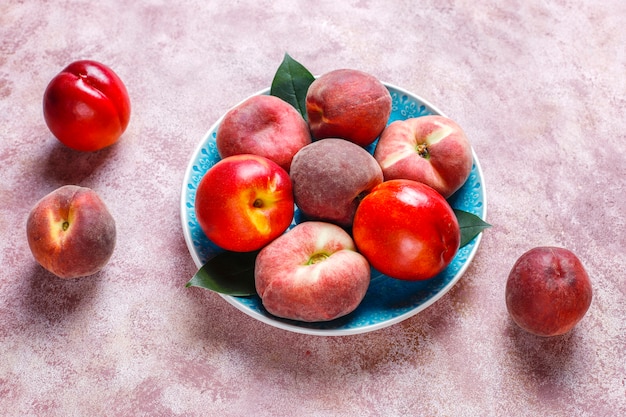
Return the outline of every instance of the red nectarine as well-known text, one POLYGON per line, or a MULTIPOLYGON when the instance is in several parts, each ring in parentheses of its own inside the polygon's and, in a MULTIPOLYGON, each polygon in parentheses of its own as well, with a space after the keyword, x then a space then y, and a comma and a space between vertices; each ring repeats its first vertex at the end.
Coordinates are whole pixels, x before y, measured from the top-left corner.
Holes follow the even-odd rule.
POLYGON ((128 93, 122 81, 112 69, 98 62, 87 60, 72 62, 50 81, 44 93, 43 108, 45 122, 56 138, 70 148, 81 151, 95 151, 111 145, 117 141, 127 127, 130 119, 130 102, 128 93))
POLYGON ((410 180, 389 180, 378 185, 362 200, 356 211, 353 226, 353 237, 358 249, 375 269, 393 278, 407 280, 426 280, 434 277, 446 268, 457 253, 460 243, 460 228, 454 212, 442 195, 425 184, 410 180))
POLYGON ((584 317, 592 301, 592 287, 587 273, 578 257, 568 249, 556 247, 536 247, 524 253, 515 263, 508 277, 505 292, 507 310, 515 323, 528 332, 541 336, 554 336, 563 334, 569 331, 584 317))
POLYGON ((241 252, 255 251, 261 248, 284 232, 291 223, 294 212, 294 202, 291 182, 288 173, 276 163, 262 156, 247 154, 241 154, 222 159, 208 170, 199 183, 195 200, 195 211, 199 225, 209 239, 223 249, 241 252))

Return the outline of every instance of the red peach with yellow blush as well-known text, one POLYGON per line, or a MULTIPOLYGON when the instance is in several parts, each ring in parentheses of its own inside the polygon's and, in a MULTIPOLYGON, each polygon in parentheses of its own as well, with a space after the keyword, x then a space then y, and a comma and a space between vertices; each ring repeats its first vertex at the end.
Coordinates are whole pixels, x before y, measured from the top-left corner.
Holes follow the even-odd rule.
POLYGON ((265 157, 249 154, 241 154, 224 158, 211 167, 200 180, 195 199, 195 213, 201 229, 212 242, 223 249, 238 252, 246 252, 260 249, 284 232, 291 223, 294 213, 294 204, 291 181, 287 172, 277 164, 265 157))

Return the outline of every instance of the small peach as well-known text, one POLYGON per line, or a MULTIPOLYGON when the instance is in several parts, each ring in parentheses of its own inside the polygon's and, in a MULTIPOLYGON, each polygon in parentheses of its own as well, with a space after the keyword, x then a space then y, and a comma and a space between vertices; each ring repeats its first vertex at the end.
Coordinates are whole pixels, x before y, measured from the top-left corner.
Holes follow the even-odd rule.
POLYGON ((115 221, 104 203, 93 189, 71 185, 66 185, 53 191, 37 202, 30 212, 27 221, 27 236, 30 249, 37 262, 47 270, 61 278, 79 278, 97 273, 106 265, 112 255, 116 241, 116 232, 115 221))
POLYGON ((308 125, 300 113, 290 104, 275 96, 263 95, 251 97, 227 112, 221 122, 216 135, 216 145, 221 158, 241 154, 252 154, 265 157, 275 162, 288 172, 294 154, 300 149, 311 142, 311 136, 308 125))
POLYGON ((447 198, 463 186, 469 177, 473 164, 473 158, 471 145, 464 132, 458 124, 449 118, 437 115, 431 115, 403 120, 398 120, 388 125, 380 137, 375 149, 374 156, 381 166, 385 180, 398 179, 408 179, 420 182, 430 186, 447 198))
POLYGON ((303 222, 279 237, 261 250, 256 259, 255 268, 255 284, 264 306, 271 314, 290 319, 311 322, 332 320, 346 315, 355 310, 364 298, 370 282, 370 267, 366 259, 357 252, 353 241, 349 234, 338 226, 323 222, 303 222))
POLYGON ((383 181, 382 170, 372 155, 360 146, 346 140, 333 138, 328 138, 313 142, 300 150, 294 157, 290 174, 293 185, 294 201, 307 219, 325 221, 347 228, 351 226, 355 212, 361 200, 370 190, 383 181))
POLYGON ((313 136, 317 139, 328 138, 332 137, 345 139, 364 147, 374 142, 384 129, 390 116, 392 100, 389 92, 385 86, 373 75, 353 69, 339 69, 327 73, 314 80, 307 91, 306 100, 306 107, 308 120, 313 136))
POLYGON ((584 267, 576 255, 568 249, 556 247, 536 247, 522 254, 514 265, 507 280, 505 292, 506 306, 513 321, 523 329, 533 334, 544 337, 561 335, 568 332, 583 318, 591 304, 593 294, 590 280, 584 267))

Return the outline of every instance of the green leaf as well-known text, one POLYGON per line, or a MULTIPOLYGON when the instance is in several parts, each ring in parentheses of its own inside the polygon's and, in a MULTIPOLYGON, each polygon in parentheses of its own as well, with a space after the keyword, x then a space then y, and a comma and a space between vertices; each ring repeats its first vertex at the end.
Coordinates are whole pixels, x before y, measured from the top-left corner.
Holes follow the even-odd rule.
POLYGON ((254 265, 258 251, 250 252, 236 252, 226 251, 218 254, 207 261, 196 273, 189 282, 187 282, 186 287, 195 286, 225 294, 235 296, 248 296, 256 294, 254 275, 254 265))
POLYGON ((270 91, 270 95, 278 97, 295 107, 306 120, 306 108, 305 101, 307 92, 310 85, 315 79, 313 75, 302 65, 286 54, 273 79, 270 91))
POLYGON ((491 227, 491 225, 485 222, 479 217, 471 213, 458 209, 454 209, 454 212, 457 218, 461 232, 461 240, 460 247, 464 246, 485 229, 491 227))

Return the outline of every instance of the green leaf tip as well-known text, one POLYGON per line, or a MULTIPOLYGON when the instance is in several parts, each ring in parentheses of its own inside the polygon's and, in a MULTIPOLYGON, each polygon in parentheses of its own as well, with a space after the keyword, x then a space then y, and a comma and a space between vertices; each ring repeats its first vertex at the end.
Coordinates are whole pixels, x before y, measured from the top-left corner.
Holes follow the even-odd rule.
POLYGON ((270 90, 270 95, 275 96, 282 99, 293 106, 306 120, 306 95, 309 87, 315 78, 302 64, 292 58, 289 54, 285 53, 283 60, 276 72, 273 79, 270 90))
POLYGON ((258 251, 250 252, 236 252, 226 251, 218 254, 209 259, 194 275, 185 285, 185 287, 198 287, 214 291, 223 294, 234 296, 248 296, 255 295, 256 291, 254 277, 254 265, 258 251))
POLYGON ((460 248, 466 245, 480 233, 485 229, 492 226, 481 219, 481 218, 471 213, 458 209, 453 209, 458 221, 461 233, 461 237, 460 248))

